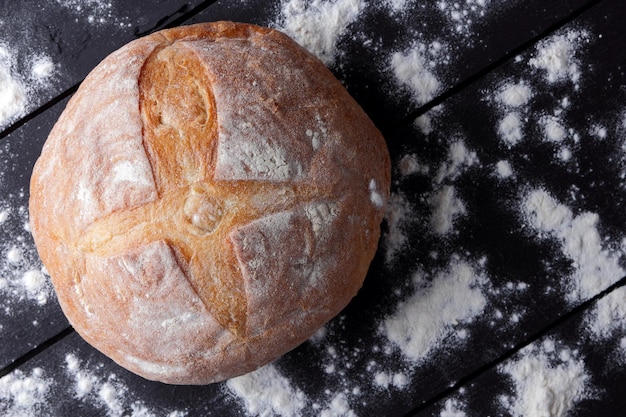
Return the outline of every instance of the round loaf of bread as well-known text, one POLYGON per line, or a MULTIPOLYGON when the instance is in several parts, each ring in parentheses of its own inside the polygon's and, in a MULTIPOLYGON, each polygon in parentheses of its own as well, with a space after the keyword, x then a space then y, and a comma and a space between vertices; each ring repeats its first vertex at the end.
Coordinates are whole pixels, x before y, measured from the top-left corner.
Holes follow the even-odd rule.
POLYGON ((51 132, 33 172, 30 193, 30 221, 38 252, 50 275, 63 310, 73 327, 86 341, 124 367, 148 379, 177 384, 203 384, 223 380, 256 369, 297 346, 343 309, 361 286, 376 250, 390 185, 390 163, 385 141, 368 117, 323 64, 281 32, 252 25, 220 22, 164 30, 130 43, 108 56, 89 74, 69 103, 51 132))

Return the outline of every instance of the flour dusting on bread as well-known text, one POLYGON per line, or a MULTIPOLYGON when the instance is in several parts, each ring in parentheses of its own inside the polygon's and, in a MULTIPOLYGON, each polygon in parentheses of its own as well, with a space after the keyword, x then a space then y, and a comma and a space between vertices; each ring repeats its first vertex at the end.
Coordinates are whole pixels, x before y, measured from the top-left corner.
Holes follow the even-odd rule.
POLYGON ((338 313, 359 290, 376 249, 390 182, 389 156, 383 139, 368 117, 322 63, 279 31, 249 25, 221 22, 169 29, 134 41, 106 58, 85 80, 56 124, 35 167, 31 185, 31 218, 37 249, 52 278, 61 305, 72 325, 87 341, 125 367, 149 379, 178 384, 203 384, 241 375, 271 361, 310 337, 319 327, 338 313))

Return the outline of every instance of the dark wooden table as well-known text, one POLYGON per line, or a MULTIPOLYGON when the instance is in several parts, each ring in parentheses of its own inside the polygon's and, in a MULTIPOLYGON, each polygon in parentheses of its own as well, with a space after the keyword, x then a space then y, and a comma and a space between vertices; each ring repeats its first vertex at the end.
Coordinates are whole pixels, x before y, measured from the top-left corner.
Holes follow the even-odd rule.
MULTIPOLYGON (((242 416, 246 415, 471 416, 626 416, 626 259, 626 51, 626 5, 620 0, 429 0, 326 0, 156 1, 0 0, 0 79, 0 101, 9 100, 6 74, 22 83, 26 92, 21 112, 0 121, 0 416, 242 416), (28 190, 31 170, 49 131, 82 79, 104 56, 129 41, 162 28, 207 21, 234 20, 284 28, 287 3, 309 5, 309 23, 324 10, 347 11, 362 5, 337 37, 327 64, 385 134, 393 161, 393 197, 380 248, 360 294, 320 335, 276 361, 257 379, 251 378, 199 387, 173 386, 147 381, 120 368, 83 341, 66 322, 40 264, 28 228, 28 190), (406 339, 394 342, 387 326, 402 317, 410 330, 406 339), (394 72, 394 58, 414 58, 407 73, 394 72), (254 385, 238 392, 246 381, 254 385), (54 69, 35 65, 50 62, 54 69)), ((311 23, 312 34, 297 39, 304 43, 325 28, 311 23)))

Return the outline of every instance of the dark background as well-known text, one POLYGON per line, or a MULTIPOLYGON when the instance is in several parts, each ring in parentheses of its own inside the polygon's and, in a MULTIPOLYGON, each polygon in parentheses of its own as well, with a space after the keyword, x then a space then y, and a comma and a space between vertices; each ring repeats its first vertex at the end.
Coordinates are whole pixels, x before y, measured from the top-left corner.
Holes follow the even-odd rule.
MULTIPOLYGON (((475 2, 440 2, 469 12, 458 31, 438 2, 412 0, 403 13, 393 14, 382 2, 370 0, 357 18, 339 38, 338 55, 330 67, 383 132, 394 163, 393 194, 404 196, 411 213, 402 225, 408 242, 389 263, 385 259, 391 224, 383 223, 384 237, 363 289, 342 314, 326 326, 327 334, 321 342, 307 342, 274 364, 308 400, 304 415, 318 415, 341 392, 358 416, 439 416, 449 400, 468 416, 510 415, 498 398, 515 394, 514 384, 501 371, 501 367, 520 358, 520 350, 528 346, 538 348, 548 341, 571 350, 586 365, 588 391, 567 416, 620 416, 626 414, 626 349, 618 347, 626 334, 626 317, 613 317, 616 330, 602 339, 591 337, 585 326, 596 304, 617 293, 625 303, 619 276, 611 279, 618 284, 583 299, 568 301, 568 278, 577 266, 563 252, 557 235, 537 236, 520 215, 519 200, 525 190, 544 189, 578 215, 585 212, 598 213, 603 248, 623 263, 626 154, 625 83, 626 6, 621 0, 519 0, 475 2), (490 282, 483 290, 488 302, 481 315, 452 329, 468 331, 468 337, 460 344, 453 330, 423 362, 411 362, 383 338, 377 327, 415 290, 411 277, 419 270, 431 280, 456 256, 478 265, 490 282), (437 94, 425 102, 416 101, 409 91, 396 83, 389 67, 389 55, 422 43, 429 46, 435 41, 443 45, 444 55, 433 56, 429 69, 441 83, 437 94), (571 33, 585 33, 574 54, 582 79, 547 84, 544 73, 527 64, 545 41, 571 33), (518 146, 507 146, 499 139, 498 122, 505 112, 494 97, 506 82, 525 82, 534 90, 531 100, 523 110, 524 137, 518 146), (453 232, 442 237, 431 230, 429 196, 443 185, 454 186, 467 211, 457 218, 453 232), (457 139, 477 154, 478 161, 444 184, 433 182, 439 166, 446 161, 448 148, 457 139), (557 116, 568 123, 566 144, 547 142, 541 129, 541 117, 554 115, 564 97, 572 103, 557 116), (425 174, 401 175, 398 169, 400 159, 411 153, 431 169, 425 174), (379 371, 404 374, 409 382, 401 388, 378 386, 374 376, 379 371), (509 160, 515 175, 506 181, 494 174, 497 161, 509 160), (415 125, 415 119, 425 114, 432 119, 432 132, 426 134, 415 125), (559 149, 567 144, 574 156, 568 162, 558 157, 559 149), (593 129, 597 124, 606 128, 607 136, 599 140, 593 129), (525 290, 510 290, 508 283, 523 283, 525 290), (332 363, 336 372, 324 371, 332 363)), ((45 88, 33 87, 27 112, 4 125, 0 133, 0 197, 11 208, 9 219, 0 225, 0 250, 4 254, 16 240, 34 258, 31 236, 23 230, 30 172, 50 129, 82 79, 106 55, 131 40, 165 27, 224 19, 280 26, 281 1, 265 0, 227 1, 156 1, 151 3, 126 0, 86 3, 79 12, 74 1, 0 1, 0 43, 17 51, 16 74, 28 72, 28 57, 40 52, 51 58, 56 68, 45 88)), ((30 375, 38 367, 53 382, 36 415, 132 415, 142 408, 158 416, 177 409, 190 415, 246 416, 246 406, 224 383, 200 387, 169 386, 147 381, 123 370, 89 346, 70 328, 52 294, 46 304, 0 290, 5 309, 0 312, 0 376, 30 375), (78 398, 65 361, 69 353, 80 359, 83 368, 118 388, 120 409, 113 410, 94 396, 78 398)), ((13 416, 15 398, 4 395, 0 412, 13 416)), ((6 265, 0 272, 12 279, 6 265)))

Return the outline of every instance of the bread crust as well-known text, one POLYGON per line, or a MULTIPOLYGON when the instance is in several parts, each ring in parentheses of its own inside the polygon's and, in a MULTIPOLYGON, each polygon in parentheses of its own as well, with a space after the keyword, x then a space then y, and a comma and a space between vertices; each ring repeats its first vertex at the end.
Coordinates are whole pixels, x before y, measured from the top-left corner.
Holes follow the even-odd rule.
POLYGON ((50 275, 64 313, 79 335, 120 365, 148 379, 177 384, 205 384, 240 375, 268 363, 306 340, 314 331, 337 314, 359 290, 377 247, 385 205, 389 196, 390 164, 385 142, 373 123, 322 63, 281 32, 248 24, 216 22, 164 30, 130 43, 108 56, 88 75, 53 128, 34 169, 30 189, 30 223, 39 254, 50 275))

